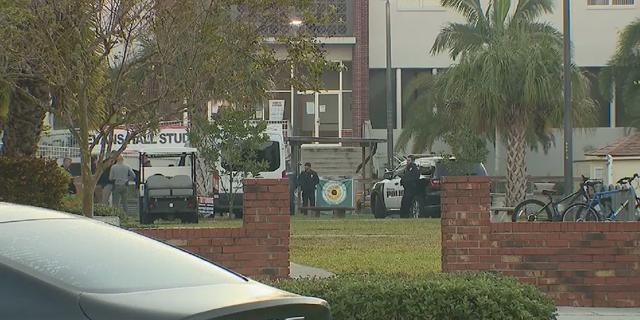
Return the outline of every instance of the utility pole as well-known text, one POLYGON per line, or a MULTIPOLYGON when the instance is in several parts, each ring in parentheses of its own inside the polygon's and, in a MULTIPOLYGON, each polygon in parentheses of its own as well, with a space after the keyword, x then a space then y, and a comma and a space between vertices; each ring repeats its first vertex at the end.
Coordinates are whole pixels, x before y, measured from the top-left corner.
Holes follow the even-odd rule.
POLYGON ((573 192, 573 138, 573 134, 571 105, 572 101, 571 92, 571 46, 570 23, 570 0, 563 0, 563 18, 564 62, 563 70, 564 76, 564 95, 563 116, 564 138, 564 192, 566 196, 573 192))
POLYGON ((394 133, 393 135, 394 126, 393 99, 392 94, 393 90, 392 75, 392 61, 391 54, 392 56, 391 37, 391 15, 390 0, 386 0, 386 71, 387 83, 386 87, 387 107, 387 159, 388 165, 391 169, 394 164, 394 150, 393 146, 394 142, 394 133))

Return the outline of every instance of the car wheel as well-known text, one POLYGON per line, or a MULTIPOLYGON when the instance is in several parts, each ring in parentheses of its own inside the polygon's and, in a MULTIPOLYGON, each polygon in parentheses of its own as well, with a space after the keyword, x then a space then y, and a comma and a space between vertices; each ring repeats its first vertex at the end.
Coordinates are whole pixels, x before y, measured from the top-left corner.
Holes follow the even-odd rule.
POLYGON ((155 222, 155 218, 152 213, 151 213, 143 211, 140 212, 139 223, 142 225, 149 225, 154 223, 155 222))
POLYGON ((372 207, 372 211, 376 219, 382 219, 386 218, 386 212, 383 201, 382 201, 381 197, 377 196, 374 201, 372 207))
POLYGON ((181 222, 184 223, 192 223, 197 224, 199 221, 199 215, 197 212, 193 212, 191 213, 186 213, 182 219, 181 217, 181 222))
POLYGON ((410 207, 410 217, 413 218, 418 218, 425 217, 425 209, 424 202, 421 196, 416 196, 413 200, 410 207))
POLYGON ((441 212, 439 207, 434 207, 436 208, 429 208, 425 210, 426 212, 426 216, 429 218, 440 218, 441 216, 441 212))

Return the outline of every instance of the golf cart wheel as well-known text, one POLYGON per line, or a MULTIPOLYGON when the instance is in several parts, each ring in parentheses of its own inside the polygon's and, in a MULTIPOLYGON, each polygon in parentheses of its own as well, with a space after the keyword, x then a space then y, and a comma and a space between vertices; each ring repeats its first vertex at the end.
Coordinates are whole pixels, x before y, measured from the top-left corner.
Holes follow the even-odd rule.
POLYGON ((181 222, 184 223, 190 223, 197 224, 199 221, 199 214, 196 212, 192 212, 194 213, 188 213, 184 215, 181 219, 181 222))
POLYGON ((149 225, 154 223, 155 222, 155 218, 151 213, 142 211, 140 214, 140 219, 139 223, 142 225, 149 225))
POLYGON ((380 196, 377 196, 372 206, 372 214, 373 212, 375 218, 378 219, 382 219, 386 218, 386 211, 384 205, 384 204, 380 196))
POLYGON ((425 210, 424 201, 422 197, 420 196, 416 196, 413 200, 410 207, 410 217, 413 218, 418 218, 425 217, 425 210))

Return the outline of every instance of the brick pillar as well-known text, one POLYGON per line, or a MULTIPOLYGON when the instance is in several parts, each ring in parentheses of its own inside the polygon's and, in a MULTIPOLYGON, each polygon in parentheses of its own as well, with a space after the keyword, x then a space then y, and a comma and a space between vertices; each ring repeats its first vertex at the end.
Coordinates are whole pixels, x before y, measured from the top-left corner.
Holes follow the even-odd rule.
POLYGON ((480 251, 490 251, 489 236, 491 230, 490 217, 490 177, 471 176, 469 177, 443 177, 442 181, 441 202, 442 256, 442 272, 449 272, 459 270, 489 270, 489 263, 485 264, 477 260, 480 255, 490 255, 490 253, 480 251))
POLYGON ((353 53, 353 99, 352 103, 353 107, 352 111, 353 113, 353 128, 352 137, 362 137, 362 128, 364 121, 369 120, 369 0, 354 0, 354 33, 356 42, 353 53))
MULTIPOLYGON (((243 219, 247 245, 255 246, 245 248, 245 253, 252 255, 246 259, 251 259, 260 269, 256 274, 271 278, 283 278, 289 276, 290 268, 289 245, 290 229, 289 192, 289 179, 243 179, 243 219)), ((248 267, 246 261, 244 267, 248 267)))

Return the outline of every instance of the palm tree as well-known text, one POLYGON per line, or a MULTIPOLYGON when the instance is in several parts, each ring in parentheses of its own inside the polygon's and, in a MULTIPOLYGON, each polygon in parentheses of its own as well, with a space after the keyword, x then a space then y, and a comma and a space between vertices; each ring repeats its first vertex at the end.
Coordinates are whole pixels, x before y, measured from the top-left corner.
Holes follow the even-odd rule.
POLYGON ((7 103, 7 107, 6 121, 3 121, 2 133, 2 155, 7 156, 35 156, 38 149, 38 144, 42 130, 45 113, 44 105, 49 101, 49 93, 46 87, 34 81, 27 80, 17 82, 18 89, 5 91, 2 98, 7 103))
POLYGON ((612 98, 614 85, 621 94, 616 98, 624 105, 626 113, 630 118, 631 125, 636 128, 640 128, 640 23, 640 19, 637 19, 626 27, 620 32, 616 50, 612 58, 610 59, 600 75, 600 88, 604 95, 612 98))
MULTIPOLYGON (((433 45, 431 53, 436 54, 448 51, 451 58, 457 61, 449 69, 434 76, 424 75, 413 82, 423 91, 415 102, 407 125, 400 138, 399 145, 413 140, 428 146, 448 132, 455 132, 457 128, 467 128, 488 139, 494 139, 495 132, 506 142, 507 182, 506 206, 513 206, 525 199, 527 174, 525 157, 527 146, 534 147, 549 140, 549 128, 561 126, 563 109, 563 46, 562 35, 549 24, 532 21, 544 13, 552 12, 552 0, 492 0, 485 11, 478 0, 441 0, 442 5, 456 10, 465 17, 466 23, 449 23, 442 28, 433 45)), ((590 82, 582 72, 574 66, 572 76, 574 122, 578 127, 591 124, 595 119, 595 103, 590 97, 590 82)))

